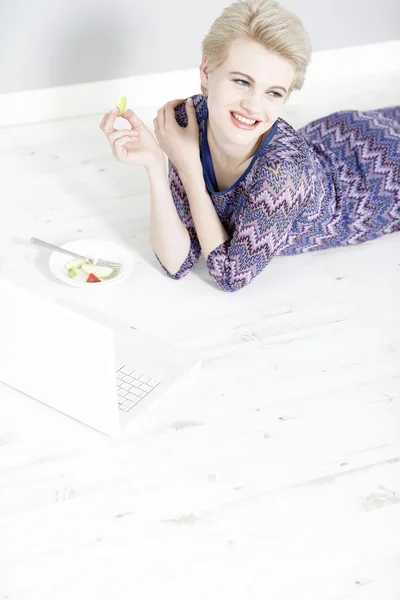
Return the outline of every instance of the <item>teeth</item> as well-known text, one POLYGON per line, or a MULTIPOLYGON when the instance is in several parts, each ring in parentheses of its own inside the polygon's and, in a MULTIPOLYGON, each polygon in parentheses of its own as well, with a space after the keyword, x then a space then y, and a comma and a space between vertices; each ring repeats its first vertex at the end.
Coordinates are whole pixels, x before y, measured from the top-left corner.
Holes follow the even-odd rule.
POLYGON ((252 125, 255 124, 256 120, 251 120, 247 119, 236 113, 232 113, 235 118, 240 121, 246 124, 252 125))

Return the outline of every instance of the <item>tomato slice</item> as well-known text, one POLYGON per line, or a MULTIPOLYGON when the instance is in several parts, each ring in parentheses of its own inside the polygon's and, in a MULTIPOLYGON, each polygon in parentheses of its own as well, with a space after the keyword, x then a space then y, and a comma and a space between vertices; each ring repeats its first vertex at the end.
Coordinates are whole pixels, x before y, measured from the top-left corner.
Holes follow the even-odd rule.
POLYGON ((101 282, 101 281, 97 276, 92 273, 90 273, 86 281, 89 282, 101 282))

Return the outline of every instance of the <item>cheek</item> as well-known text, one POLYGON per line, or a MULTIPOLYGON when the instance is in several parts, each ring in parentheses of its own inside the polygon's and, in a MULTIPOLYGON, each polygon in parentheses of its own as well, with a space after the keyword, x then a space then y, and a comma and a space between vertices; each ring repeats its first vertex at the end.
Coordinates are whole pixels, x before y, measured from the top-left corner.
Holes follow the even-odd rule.
POLYGON ((273 102, 271 102, 267 108, 267 114, 270 120, 275 120, 282 114, 284 107, 283 100, 280 99, 273 102))
POLYGON ((233 93, 222 86, 213 90, 212 96, 209 100, 209 108, 213 110, 214 115, 218 115, 218 119, 225 118, 229 118, 229 112, 233 107, 238 105, 237 99, 233 93))
POLYGON ((215 89, 215 97, 218 102, 219 106, 228 106, 233 103, 237 103, 239 94, 237 92, 229 82, 220 82, 215 89))

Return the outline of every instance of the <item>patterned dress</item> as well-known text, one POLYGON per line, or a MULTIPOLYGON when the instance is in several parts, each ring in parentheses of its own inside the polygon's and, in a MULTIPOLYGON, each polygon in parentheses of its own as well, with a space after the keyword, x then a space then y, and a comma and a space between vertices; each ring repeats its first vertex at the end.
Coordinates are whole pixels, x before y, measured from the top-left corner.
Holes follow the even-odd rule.
MULTIPOLYGON (((204 180, 212 202, 230 238, 209 253, 207 265, 210 274, 220 288, 227 291, 236 291, 248 284, 266 267, 273 257, 308 252, 338 246, 358 244, 400 230, 400 106, 368 111, 341 111, 316 120, 297 131, 283 119, 278 118, 273 127, 241 177, 228 189, 218 193, 207 137, 207 98, 197 94, 193 98, 199 129, 199 138, 204 180)), ((195 229, 187 197, 175 165, 169 161, 169 183, 173 199, 180 218, 187 228, 191 242, 188 255, 177 273, 172 275, 156 257, 170 278, 178 279, 188 274, 201 257, 201 248, 195 229)), ((183 103, 175 109, 177 122, 183 127, 187 124, 186 108, 183 103)))

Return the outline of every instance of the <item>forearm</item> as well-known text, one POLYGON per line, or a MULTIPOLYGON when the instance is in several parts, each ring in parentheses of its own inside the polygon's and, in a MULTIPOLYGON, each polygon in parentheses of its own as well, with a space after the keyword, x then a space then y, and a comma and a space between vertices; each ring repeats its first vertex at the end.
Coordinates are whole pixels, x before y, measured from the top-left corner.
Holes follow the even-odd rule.
POLYGON ((229 239, 228 235, 220 220, 205 186, 201 163, 199 160, 198 164, 193 164, 189 167, 181 168, 178 172, 187 195, 194 224, 201 248, 206 260, 210 253, 224 242, 229 239))
POLYGON ((190 236, 185 226, 180 219, 174 204, 169 185, 164 159, 162 157, 157 164, 147 169, 150 184, 151 206, 151 216, 150 233, 152 248, 165 268, 172 274, 176 274, 188 255, 190 247, 190 236))

